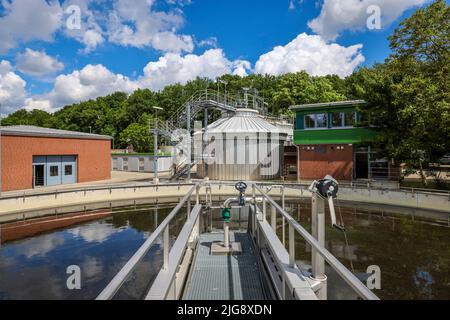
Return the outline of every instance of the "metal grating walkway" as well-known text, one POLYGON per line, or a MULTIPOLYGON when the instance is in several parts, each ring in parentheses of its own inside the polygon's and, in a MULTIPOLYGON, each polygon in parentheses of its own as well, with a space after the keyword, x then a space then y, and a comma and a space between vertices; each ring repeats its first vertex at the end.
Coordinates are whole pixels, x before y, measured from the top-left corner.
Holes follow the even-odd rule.
POLYGON ((241 242, 243 252, 241 255, 229 256, 214 256, 210 255, 210 248, 212 243, 217 242, 223 242, 223 234, 204 234, 200 236, 200 241, 197 255, 192 267, 191 274, 187 283, 183 299, 196 301, 201 300, 265 300, 261 277, 253 246, 250 237, 247 233, 236 233, 230 232, 231 241, 241 242))

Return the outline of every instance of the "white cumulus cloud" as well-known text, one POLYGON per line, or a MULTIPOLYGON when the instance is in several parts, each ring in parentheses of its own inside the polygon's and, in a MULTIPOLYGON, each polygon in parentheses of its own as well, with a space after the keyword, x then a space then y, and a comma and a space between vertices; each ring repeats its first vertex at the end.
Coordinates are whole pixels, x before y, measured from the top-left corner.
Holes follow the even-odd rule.
POLYGON ((324 0, 322 8, 319 16, 308 23, 309 27, 316 33, 320 35, 326 40, 335 40, 343 30, 361 30, 366 28, 368 20, 372 13, 367 13, 367 9, 371 6, 375 5, 380 9, 381 17, 381 28, 387 27, 394 21, 402 15, 405 11, 414 7, 422 5, 429 0, 324 0))
POLYGON ((26 82, 18 75, 14 72, 12 67, 9 61, 4 60, 0 62, 0 96, 1 112, 3 114, 8 114, 15 111, 22 106, 26 96, 26 82))
POLYGON ((86 65, 83 69, 74 71, 71 74, 61 75, 56 78, 53 89, 49 93, 42 95, 36 95, 30 98, 26 102, 26 109, 36 108, 48 111, 53 111, 62 106, 92 99, 119 91, 123 92, 130 93, 138 88, 137 83, 122 75, 114 73, 102 65, 86 65))
MULTIPOLYGON (((175 53, 167 53, 156 61, 149 62, 144 69, 142 76, 137 79, 131 79, 123 75, 114 73, 102 65, 88 65, 81 69, 68 74, 59 75, 55 80, 53 89, 46 94, 34 95, 28 97, 22 96, 23 107, 28 110, 37 109, 53 112, 66 105, 92 99, 119 91, 127 93, 131 93, 140 88, 149 88, 153 90, 162 90, 165 86, 177 83, 185 83, 198 77, 215 78, 225 74, 233 74, 241 76, 246 76, 251 69, 250 62, 243 60, 230 61, 221 49, 211 49, 206 51, 201 55, 188 54, 183 56, 175 53)), ((6 69, 6 63, 5 66, 0 65, 0 68, 6 69)))
POLYGON ((28 111, 37 110, 42 110, 47 112, 51 112, 55 110, 53 110, 51 102, 48 100, 41 100, 34 98, 27 98, 23 107, 25 109, 28 111))
POLYGON ((185 21, 179 11, 169 12, 157 11, 153 10, 155 0, 116 0, 114 6, 114 10, 110 13, 108 27, 108 33, 110 42, 124 46, 131 46, 140 48, 149 47, 166 52, 192 52, 194 48, 194 43, 193 38, 189 35, 180 35, 175 32, 181 27, 185 21))
POLYGON ((139 79, 140 85, 156 90, 160 90, 170 84, 179 83, 183 84, 198 77, 204 77, 213 79, 222 75, 230 73, 242 76, 246 75, 247 71, 250 67, 250 62, 241 60, 231 61, 227 59, 222 49, 211 49, 206 51, 201 55, 190 54, 183 56, 173 53, 168 53, 161 57, 155 62, 148 63, 144 70, 144 76, 139 79))
POLYGON ((95 0, 68 0, 64 2, 65 16, 68 20, 71 16, 76 12, 69 10, 75 7, 80 9, 80 29, 64 27, 64 34, 69 37, 73 38, 84 45, 86 47, 80 52, 85 53, 89 53, 95 50, 97 47, 105 42, 104 33, 100 24, 102 13, 91 9, 91 5, 95 4, 95 0))
POLYGON ((277 46, 272 51, 262 55, 256 63, 255 68, 256 73, 263 74, 278 75, 295 72, 304 71, 313 76, 322 76, 331 74, 335 74, 341 77, 345 77, 351 74, 365 59, 361 51, 363 46, 359 44, 347 47, 336 44, 328 44, 319 36, 302 33, 295 39, 285 46, 277 46))
POLYGON ((16 47, 18 43, 36 40, 53 41, 53 35, 61 26, 61 18, 63 14, 61 7, 58 1, 50 0, 51 1, 41 0, 11 0, 13 1, 2 0, 1 4, 5 10, 0 17, 0 54, 6 52, 11 49, 16 47))
POLYGON ((3 9, 0 18, 0 55, 25 43, 36 40, 50 42, 52 41, 56 33, 72 38, 84 45, 82 53, 90 53, 107 41, 122 46, 128 46, 140 48, 150 48, 166 52, 192 52, 195 47, 192 35, 179 34, 178 30, 184 25, 184 17, 181 7, 190 4, 190 1, 173 1, 167 3, 177 7, 158 12, 155 8, 156 0, 67 0, 63 1, 53 0, 0 0, 0 5, 3 9), (69 28, 67 22, 72 21, 72 17, 76 17, 79 11, 79 28, 69 28), (77 11, 68 10, 76 7, 77 11))
POLYGON ((32 76, 37 77, 55 73, 60 71, 64 69, 64 64, 60 62, 56 59, 48 55, 43 51, 35 51, 31 49, 27 48, 24 53, 19 53, 16 57, 16 65, 18 70, 23 73, 32 76))

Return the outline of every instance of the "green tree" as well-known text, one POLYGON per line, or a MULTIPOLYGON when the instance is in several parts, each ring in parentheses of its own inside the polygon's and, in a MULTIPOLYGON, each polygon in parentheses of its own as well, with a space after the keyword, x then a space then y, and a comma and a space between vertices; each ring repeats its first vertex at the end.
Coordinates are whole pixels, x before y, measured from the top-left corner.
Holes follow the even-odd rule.
POLYGON ((380 140, 388 156, 407 164, 410 169, 415 168, 419 170, 423 183, 427 184, 424 168, 431 162, 436 162, 446 151, 450 150, 450 95, 449 91, 450 41, 450 8, 444 1, 438 0, 427 7, 416 11, 412 16, 401 23, 390 38, 390 45, 393 53, 384 64, 376 65, 372 68, 363 68, 347 79, 350 95, 363 98, 369 102, 364 110, 371 118, 371 123, 383 133, 380 140))
POLYGON ((272 114, 285 113, 290 105, 300 104, 326 102, 346 100, 345 89, 345 82, 337 77, 312 77, 303 71, 297 73, 284 75, 279 77, 273 89, 272 96, 272 103, 273 107, 272 114))
POLYGON ((28 111, 24 109, 21 109, 10 115, 2 120, 2 125, 6 126, 21 125, 27 125, 43 127, 51 127, 51 121, 52 115, 44 111, 36 110, 28 111))
POLYGON ((150 136, 149 127, 150 126, 139 123, 133 123, 127 127, 124 131, 120 133, 119 139, 119 143, 121 147, 125 148, 128 144, 132 144, 135 152, 143 153, 153 151, 153 138, 150 136))

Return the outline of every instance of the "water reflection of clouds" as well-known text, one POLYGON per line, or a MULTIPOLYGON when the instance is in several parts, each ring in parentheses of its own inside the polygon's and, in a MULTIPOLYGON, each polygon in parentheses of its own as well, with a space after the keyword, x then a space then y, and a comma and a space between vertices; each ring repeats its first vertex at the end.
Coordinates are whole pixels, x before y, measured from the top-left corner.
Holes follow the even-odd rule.
POLYGON ((93 223, 93 224, 81 226, 68 230, 68 234, 69 233, 77 238, 81 238, 85 241, 89 243, 95 242, 100 243, 104 242, 112 235, 123 231, 123 229, 114 229, 112 225, 103 223, 93 223))
POLYGON ((83 277, 85 277, 89 278, 94 277, 102 273, 103 271, 103 265, 101 260, 95 257, 87 256, 81 264, 80 266, 83 277))
POLYGON ((18 251, 20 252, 28 258, 32 258, 36 256, 41 257, 46 255, 55 249, 63 245, 65 241, 63 235, 59 233, 54 233, 56 234, 51 234, 43 235, 37 238, 33 238, 26 241, 26 242, 19 246, 18 251))

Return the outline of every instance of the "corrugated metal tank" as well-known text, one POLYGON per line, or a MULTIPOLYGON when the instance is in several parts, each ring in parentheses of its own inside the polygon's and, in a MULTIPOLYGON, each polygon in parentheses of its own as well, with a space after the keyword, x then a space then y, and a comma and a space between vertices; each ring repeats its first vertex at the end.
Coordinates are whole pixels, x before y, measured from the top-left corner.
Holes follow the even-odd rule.
POLYGON ((194 139, 203 139, 208 145, 208 149, 201 155, 203 159, 197 167, 197 175, 201 178, 207 177, 213 180, 235 181, 240 180, 268 180, 280 178, 283 166, 284 146, 287 134, 261 117, 257 111, 252 109, 238 109, 233 117, 221 119, 209 126, 205 133, 195 134, 194 139))

